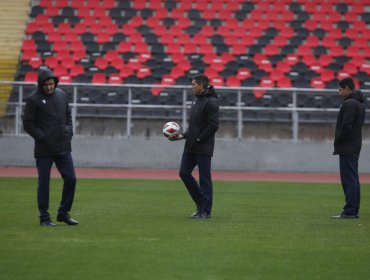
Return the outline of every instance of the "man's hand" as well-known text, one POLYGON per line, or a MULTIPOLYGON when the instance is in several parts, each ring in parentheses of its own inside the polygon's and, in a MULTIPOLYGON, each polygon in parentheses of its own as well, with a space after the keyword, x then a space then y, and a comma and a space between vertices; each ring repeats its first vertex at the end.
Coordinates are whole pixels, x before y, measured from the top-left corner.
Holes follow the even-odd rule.
POLYGON ((183 135, 179 133, 179 134, 176 135, 172 137, 167 138, 171 141, 175 141, 179 140, 184 139, 184 136, 183 135))

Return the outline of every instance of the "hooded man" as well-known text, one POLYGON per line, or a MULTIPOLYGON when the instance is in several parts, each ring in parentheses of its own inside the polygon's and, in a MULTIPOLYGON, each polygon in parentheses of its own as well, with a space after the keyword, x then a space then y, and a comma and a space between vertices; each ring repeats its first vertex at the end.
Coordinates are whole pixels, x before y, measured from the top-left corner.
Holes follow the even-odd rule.
POLYGON ((40 215, 40 226, 55 226, 48 211, 49 205, 49 194, 50 176, 51 168, 54 162, 64 181, 62 197, 58 210, 57 221, 64 222, 69 225, 77 225, 79 222, 71 218, 68 213, 71 209, 74 197, 76 182, 76 178, 73 161, 71 154, 71 141, 73 133, 71 111, 68 102, 66 93, 57 87, 59 80, 47 66, 41 66, 38 72, 38 88, 31 93, 26 99, 26 104, 23 117, 23 124, 25 131, 35 140, 34 153, 38 174, 38 183, 37 198, 40 215))
POLYGON ((339 93, 344 99, 338 115, 335 133, 334 148, 334 155, 339 154, 340 175, 346 203, 340 215, 334 216, 331 218, 340 219, 348 219, 359 218, 360 198, 360 186, 358 170, 358 157, 359 159, 362 143, 362 128, 365 117, 365 98, 360 90, 356 90, 353 79, 349 78, 345 78, 339 82, 339 93))
POLYGON ((172 138, 170 140, 175 140, 186 139, 184 150, 182 157, 179 174, 195 204, 197 209, 191 218, 199 219, 210 218, 211 214, 213 197, 213 190, 211 174, 211 158, 213 155, 215 140, 215 134, 218 129, 219 121, 219 106, 216 93, 213 87, 209 85, 209 80, 207 76, 199 75, 192 80, 192 89, 193 93, 196 97, 192 105, 191 110, 188 127, 187 131, 172 138), (192 175, 195 166, 198 166, 199 174, 199 184, 192 175))

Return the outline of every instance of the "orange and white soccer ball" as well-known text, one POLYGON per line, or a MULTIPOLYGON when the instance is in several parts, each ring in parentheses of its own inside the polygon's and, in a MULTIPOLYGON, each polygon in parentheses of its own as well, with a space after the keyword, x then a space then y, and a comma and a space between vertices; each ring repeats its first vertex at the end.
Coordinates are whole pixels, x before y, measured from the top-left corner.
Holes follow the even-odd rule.
POLYGON ((171 138, 177 135, 180 131, 180 126, 175 122, 168 122, 164 125, 163 130, 163 135, 167 138, 171 138))

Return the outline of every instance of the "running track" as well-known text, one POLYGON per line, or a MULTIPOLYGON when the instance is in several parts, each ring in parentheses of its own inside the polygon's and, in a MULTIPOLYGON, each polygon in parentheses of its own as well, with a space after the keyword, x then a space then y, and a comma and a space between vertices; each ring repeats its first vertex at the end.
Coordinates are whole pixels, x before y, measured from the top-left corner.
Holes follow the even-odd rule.
MULTIPOLYGON (((221 171, 213 171, 212 174, 214 180, 227 181, 265 181, 288 182, 301 182, 324 183, 339 183, 340 181, 339 174, 315 173, 285 173, 265 172, 221 171)), ((179 180, 178 171, 176 170, 132 169, 107 169, 85 168, 76 168, 77 178, 84 178, 111 179, 151 179, 174 180, 179 180)), ((35 167, 0 167, 0 177, 37 177, 37 172, 35 167)), ((360 181, 363 183, 370 183, 370 174, 360 174, 360 181)), ((60 176, 56 169, 53 168, 52 173, 52 177, 58 177, 60 176)))

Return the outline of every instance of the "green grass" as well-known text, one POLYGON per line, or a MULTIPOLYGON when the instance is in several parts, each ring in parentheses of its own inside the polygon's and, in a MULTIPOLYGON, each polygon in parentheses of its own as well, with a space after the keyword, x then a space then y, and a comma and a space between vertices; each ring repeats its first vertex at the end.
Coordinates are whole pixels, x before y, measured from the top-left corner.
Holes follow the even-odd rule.
MULTIPOLYGON (((75 227, 60 224, 52 229, 38 226, 38 214, 36 204, 36 179, 0 178, 0 279, 155 279, 165 280, 170 279, 349 279, 370 279, 370 207, 369 203, 370 185, 362 185, 362 201, 361 218, 357 220, 330 220, 331 214, 338 214, 344 200, 340 184, 314 184, 227 182, 214 182, 214 206, 212 219, 202 220, 188 219, 195 207, 180 181, 110 180, 79 180, 72 214, 81 224, 75 227)), ((61 180, 52 180, 50 204, 50 212, 55 217, 61 190, 61 180)))

